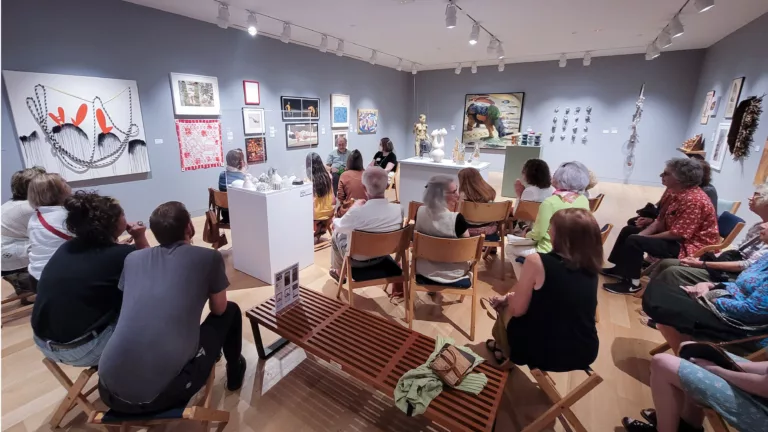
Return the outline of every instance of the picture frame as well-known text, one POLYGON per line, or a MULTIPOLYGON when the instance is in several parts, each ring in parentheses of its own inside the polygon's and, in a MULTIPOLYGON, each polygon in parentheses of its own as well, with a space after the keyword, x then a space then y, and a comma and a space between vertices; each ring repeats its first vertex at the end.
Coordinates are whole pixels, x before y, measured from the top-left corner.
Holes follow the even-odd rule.
POLYGON ((260 85, 258 81, 247 80, 243 80, 244 104, 247 105, 260 105, 260 85))
POLYGON ((245 150, 246 160, 249 165, 254 164, 263 163, 267 161, 266 139, 263 135, 259 137, 245 137, 245 150))
POLYGON ((722 97, 720 96, 716 96, 718 97, 713 97, 710 103, 710 111, 709 113, 710 117, 716 117, 718 109, 719 109, 722 97))
POLYGON ((521 131, 525 98, 525 92, 508 92, 500 93, 465 94, 462 116, 462 135, 461 142, 466 146, 473 147, 478 144, 482 148, 491 148, 502 149, 513 144, 513 137, 521 131), (495 123, 491 123, 493 136, 486 123, 487 113, 492 107, 499 112, 495 123))
POLYGON ((332 131, 332 144, 334 149, 336 149, 336 145, 338 138, 343 137, 348 140, 348 131, 346 130, 339 130, 337 131, 332 131))
POLYGON ((220 98, 217 78, 208 76, 196 75, 171 72, 170 77, 175 115, 179 116, 186 115, 195 115, 216 116, 220 115, 220 98))
POLYGON ((700 124, 705 125, 707 124, 710 116, 710 105, 715 95, 715 91, 711 89, 706 95, 704 103, 701 110, 700 119, 700 124))
POLYGON ((283 121, 292 120, 319 120, 320 116, 319 108, 320 100, 319 98, 313 98, 286 96, 281 96, 281 111, 283 121))
POLYGON ((721 171, 725 155, 728 151, 728 146, 727 139, 730 128, 730 122, 725 122, 719 124, 712 141, 712 148, 710 153, 708 162, 710 163, 711 168, 717 171, 721 171))
POLYGON ((378 122, 379 118, 378 109, 357 109, 357 133, 360 135, 372 134, 376 134, 378 130, 378 122))
POLYGON ((733 80, 730 87, 730 91, 728 96, 726 108, 724 117, 727 119, 733 118, 734 113, 739 101, 745 77, 740 77, 733 80))
POLYGON ((264 109, 260 108, 242 108, 244 135, 257 135, 264 134, 266 129, 264 115, 264 109))
POLYGON ((292 149, 316 147, 318 144, 318 123, 285 123, 286 139, 286 147, 288 150, 292 149))
POLYGON ((350 104, 350 96, 342 94, 331 94, 331 128, 349 128, 350 104))

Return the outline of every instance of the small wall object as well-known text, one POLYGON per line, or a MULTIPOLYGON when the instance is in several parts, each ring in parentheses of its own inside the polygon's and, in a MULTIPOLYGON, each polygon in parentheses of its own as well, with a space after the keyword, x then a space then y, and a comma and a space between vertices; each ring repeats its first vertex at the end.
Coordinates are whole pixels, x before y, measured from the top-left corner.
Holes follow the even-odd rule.
POLYGON ((587 108, 586 106, 586 111, 588 115, 591 115, 592 108, 593 107, 589 106, 587 108))
POLYGON ((585 124, 583 128, 584 132, 588 132, 588 125, 585 124))
POLYGON ((574 118, 574 122, 577 123, 579 122, 579 118, 578 116, 574 118))
POLYGON ((582 143, 586 144, 588 139, 587 138, 587 134, 584 134, 582 137, 582 143))
POLYGON ((567 107, 565 109, 565 114, 569 114, 570 113, 570 109, 571 108, 567 107))
POLYGON ((577 114, 581 111, 581 107, 576 107, 575 110, 575 114, 577 114))
POLYGON ((564 140, 566 138, 566 134, 564 133, 563 132, 560 136, 561 140, 564 140))
POLYGON ((556 124, 558 119, 557 120, 557 116, 556 115, 553 119, 553 123, 556 124))
POLYGON ((591 121, 591 117, 592 116, 589 115, 585 116, 585 121, 586 123, 590 123, 591 121))
POLYGON ((553 125, 551 129, 552 133, 556 132, 556 125, 553 125))
POLYGON ((572 129, 572 131, 574 134, 577 133, 578 129, 577 125, 576 127, 575 125, 572 129))
POLYGON ((565 126, 568 122, 568 117, 569 116, 565 115, 563 117, 563 123, 565 126))
POLYGON ((559 111, 559 106, 557 106, 554 111, 556 113, 560 112, 559 111))

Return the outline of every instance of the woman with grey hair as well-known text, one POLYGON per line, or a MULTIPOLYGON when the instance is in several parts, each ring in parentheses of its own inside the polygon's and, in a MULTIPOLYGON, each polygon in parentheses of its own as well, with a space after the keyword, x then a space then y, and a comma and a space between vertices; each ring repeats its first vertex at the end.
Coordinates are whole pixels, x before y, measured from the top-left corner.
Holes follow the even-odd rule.
POLYGON ((644 254, 660 259, 673 258, 683 259, 692 256, 703 247, 715 244, 720 241, 716 212, 709 198, 700 186, 704 170, 698 161, 687 158, 676 158, 667 161, 665 169, 660 175, 662 183, 667 189, 661 200, 658 218, 637 234, 628 235, 623 241, 617 241, 608 259, 615 267, 602 269, 602 274, 619 279, 618 282, 604 284, 603 288, 610 292, 620 294, 633 294, 640 290, 639 279, 641 275, 644 254))
POLYGON ((509 239, 512 246, 511 250, 513 255, 524 257, 534 253, 549 253, 553 249, 549 232, 551 217, 559 210, 569 208, 578 208, 589 209, 589 201, 583 194, 590 181, 588 169, 581 162, 573 161, 561 164, 555 172, 552 178, 552 185, 555 189, 553 195, 541 202, 537 217, 532 228, 524 238, 513 236, 509 239))

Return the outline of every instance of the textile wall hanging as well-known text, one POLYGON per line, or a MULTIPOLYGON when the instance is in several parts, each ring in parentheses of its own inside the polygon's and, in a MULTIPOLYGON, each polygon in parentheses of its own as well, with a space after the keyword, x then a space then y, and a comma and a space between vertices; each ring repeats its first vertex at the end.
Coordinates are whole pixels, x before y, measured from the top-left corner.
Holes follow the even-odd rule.
POLYGON ((739 103, 735 111, 728 136, 728 146, 730 151, 736 159, 744 158, 749 156, 750 148, 753 142, 753 136, 758 126, 760 117, 762 113, 762 104, 763 96, 759 97, 752 96, 739 103))
POLYGON ((10 71, 3 71, 9 101, 25 167, 42 166, 49 172, 59 173, 66 181, 74 181, 148 172, 150 167, 136 81, 92 77, 10 71))
POLYGON ((181 171, 188 171, 223 166, 223 152, 220 119, 176 119, 176 127, 179 144, 181 171))

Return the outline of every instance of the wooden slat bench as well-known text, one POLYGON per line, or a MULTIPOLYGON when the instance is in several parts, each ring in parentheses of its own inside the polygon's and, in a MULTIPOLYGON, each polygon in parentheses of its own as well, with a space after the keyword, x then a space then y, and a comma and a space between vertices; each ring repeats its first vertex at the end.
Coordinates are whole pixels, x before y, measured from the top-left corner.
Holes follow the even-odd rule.
MULTIPOLYGON (((301 302, 275 317, 273 298, 247 311, 246 316, 250 319, 257 348, 260 358, 267 358, 287 343, 292 342, 306 351, 340 368, 344 372, 381 392, 391 399, 399 378, 407 371, 422 365, 433 351, 435 343, 434 339, 362 310, 351 308, 346 304, 301 286, 301 302), (265 349, 260 332, 260 325, 279 335, 280 339, 265 349)), ((483 373, 488 377, 488 384, 478 396, 447 388, 431 403, 423 416, 450 430, 473 431, 492 431, 508 374, 483 363, 474 370, 483 373)))

